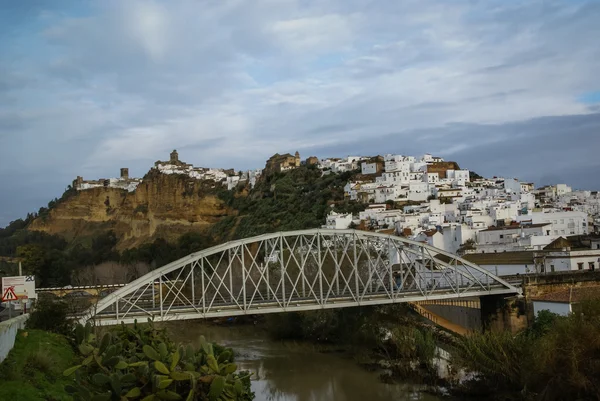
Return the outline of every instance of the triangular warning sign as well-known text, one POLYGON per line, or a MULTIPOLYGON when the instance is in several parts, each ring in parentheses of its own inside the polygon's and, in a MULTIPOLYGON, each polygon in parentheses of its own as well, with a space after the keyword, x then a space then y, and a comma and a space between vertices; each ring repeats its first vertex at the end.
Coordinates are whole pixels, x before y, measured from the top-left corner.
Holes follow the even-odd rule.
POLYGON ((2 300, 3 302, 10 301, 18 300, 18 298, 15 293, 13 287, 8 287, 5 291, 2 296, 2 300))

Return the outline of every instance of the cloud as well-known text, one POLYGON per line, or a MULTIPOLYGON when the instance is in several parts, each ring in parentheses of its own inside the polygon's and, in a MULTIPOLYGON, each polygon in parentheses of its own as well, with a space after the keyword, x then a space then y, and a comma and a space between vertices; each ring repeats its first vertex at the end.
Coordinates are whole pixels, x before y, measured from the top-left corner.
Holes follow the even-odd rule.
POLYGON ((0 199, 1 225, 40 206, 57 195, 77 175, 95 177, 116 175, 119 167, 129 166, 133 175, 142 176, 152 163, 176 147, 185 161, 206 166, 257 168, 274 152, 314 153, 318 156, 394 152, 410 154, 437 152, 483 174, 509 174, 540 182, 544 176, 560 177, 582 187, 598 186, 594 174, 587 167, 597 135, 598 105, 588 99, 599 90, 596 77, 600 66, 600 2, 496 1, 487 2, 418 0, 365 2, 357 0, 281 1, 270 0, 144 1, 79 1, 15 3, 0 9, 3 38, 0 49, 0 176, 12 195, 0 199), (556 161, 544 163, 545 156, 556 161))

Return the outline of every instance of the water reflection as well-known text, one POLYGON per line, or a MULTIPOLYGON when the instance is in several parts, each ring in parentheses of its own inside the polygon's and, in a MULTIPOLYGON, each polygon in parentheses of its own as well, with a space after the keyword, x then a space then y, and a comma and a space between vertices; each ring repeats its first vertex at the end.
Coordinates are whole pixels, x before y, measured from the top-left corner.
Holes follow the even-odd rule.
POLYGON ((277 401, 323 401, 327 400, 346 401, 361 401, 365 400, 380 401, 436 401, 440 398, 418 392, 411 385, 384 384, 379 381, 376 373, 368 372, 361 368, 351 359, 341 354, 323 353, 317 352, 311 345, 269 341, 265 333, 255 327, 241 326, 229 326, 225 327, 205 325, 200 322, 170 322, 167 327, 176 341, 189 342, 197 345, 199 335, 203 334, 209 340, 234 348, 238 354, 235 359, 240 367, 253 373, 252 389, 256 394, 256 401, 270 400, 277 401))

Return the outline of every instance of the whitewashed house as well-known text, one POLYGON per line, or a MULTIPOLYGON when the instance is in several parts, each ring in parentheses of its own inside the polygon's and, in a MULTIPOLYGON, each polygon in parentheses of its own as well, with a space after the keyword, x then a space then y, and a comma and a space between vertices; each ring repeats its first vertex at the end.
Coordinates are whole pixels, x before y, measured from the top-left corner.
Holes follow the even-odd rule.
POLYGON ((532 299, 535 317, 542 311, 548 311, 563 316, 578 312, 578 305, 582 302, 590 300, 594 300, 600 298, 600 286, 592 286, 588 287, 573 287, 564 290, 546 294, 532 299))
POLYGON ((351 224, 353 219, 351 213, 344 214, 342 213, 337 213, 333 210, 326 218, 326 223, 322 228, 331 229, 347 229, 351 224))

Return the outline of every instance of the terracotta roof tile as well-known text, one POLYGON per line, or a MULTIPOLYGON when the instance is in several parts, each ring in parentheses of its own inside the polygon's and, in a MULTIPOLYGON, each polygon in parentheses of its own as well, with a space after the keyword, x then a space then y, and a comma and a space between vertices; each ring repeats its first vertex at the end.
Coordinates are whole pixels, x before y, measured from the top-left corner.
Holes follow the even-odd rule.
POLYGON ((546 294, 542 296, 532 298, 533 301, 555 302, 562 303, 577 303, 585 300, 600 299, 600 286, 593 286, 591 287, 573 287, 569 289, 546 294))

